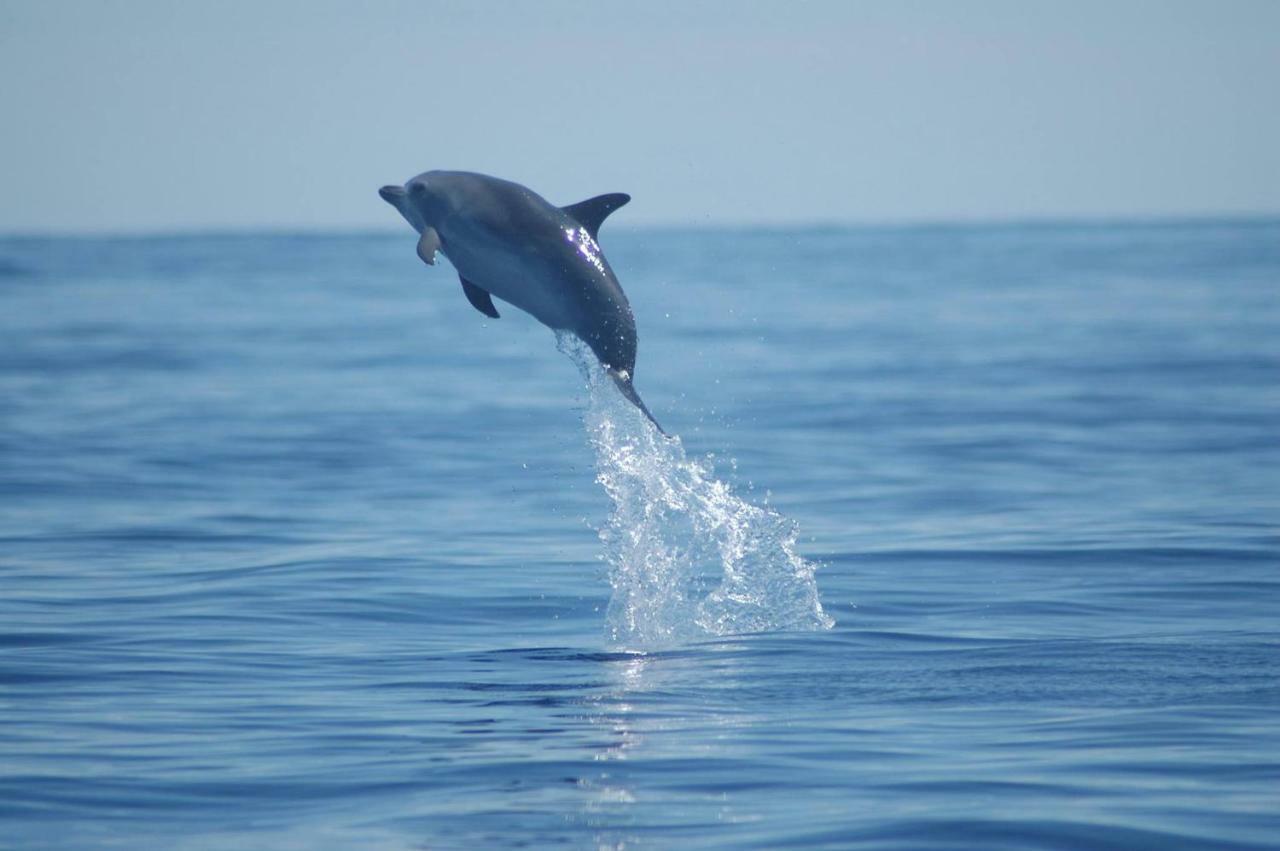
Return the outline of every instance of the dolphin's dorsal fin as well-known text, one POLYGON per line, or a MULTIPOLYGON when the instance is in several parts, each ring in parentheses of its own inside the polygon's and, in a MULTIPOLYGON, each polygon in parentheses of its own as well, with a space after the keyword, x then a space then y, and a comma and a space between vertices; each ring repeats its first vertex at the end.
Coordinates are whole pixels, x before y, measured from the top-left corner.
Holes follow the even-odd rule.
POLYGON ((611 213, 627 203, 631 200, 630 196, 624 193, 611 193, 592 198, 560 208, 566 213, 586 228, 594 240, 598 238, 598 231, 602 223, 611 213))
POLYGON ((471 304, 482 313, 492 318, 499 318, 499 314, 494 305, 490 294, 485 290, 459 276, 464 293, 471 304))
POLYGON ((441 241, 437 232, 432 227, 425 227, 421 233, 420 239, 417 245, 417 254, 427 265, 435 265, 435 254, 441 247, 441 241))

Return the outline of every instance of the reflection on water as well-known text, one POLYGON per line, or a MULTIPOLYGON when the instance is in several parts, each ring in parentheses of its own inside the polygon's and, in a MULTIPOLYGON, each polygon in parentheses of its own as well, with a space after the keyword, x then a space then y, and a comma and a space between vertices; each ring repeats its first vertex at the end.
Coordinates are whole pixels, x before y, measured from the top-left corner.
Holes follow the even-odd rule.
POLYGON ((637 802, 636 788, 622 764, 641 748, 649 731, 640 730, 633 698, 650 688, 655 667, 662 659, 642 652, 611 654, 603 663, 608 690, 589 699, 587 722, 605 733, 603 747, 593 750, 589 757, 597 764, 597 772, 578 781, 587 796, 583 809, 584 826, 593 832, 593 846, 603 849, 622 849, 639 839, 621 827, 633 823, 628 813, 637 802))
POLYGON ((747 705, 728 705, 705 696, 742 685, 746 676, 739 663, 747 647, 735 642, 716 641, 674 651, 611 653, 602 662, 608 687, 587 701, 586 723, 605 733, 603 744, 590 752, 598 771, 579 785, 589 795, 583 807, 584 824, 591 829, 595 847, 624 848, 641 840, 655 825, 676 824, 712 810, 718 823, 748 823, 759 816, 732 803, 725 791, 737 783, 750 782, 749 771, 731 780, 708 783, 702 772, 707 766, 731 764, 764 719, 747 705), (703 698, 672 701, 670 695, 697 695, 700 689, 708 689, 703 698), (659 801, 646 791, 657 786, 667 791, 659 801))

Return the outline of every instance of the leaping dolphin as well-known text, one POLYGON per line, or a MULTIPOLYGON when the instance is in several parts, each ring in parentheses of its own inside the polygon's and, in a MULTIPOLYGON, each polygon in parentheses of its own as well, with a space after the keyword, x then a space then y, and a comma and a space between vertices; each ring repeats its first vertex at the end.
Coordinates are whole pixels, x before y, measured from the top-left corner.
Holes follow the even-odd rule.
POLYGON ((665 435, 633 386, 637 341, 634 317, 627 299, 598 244, 598 230, 606 217, 631 199, 623 193, 604 194, 560 209, 520 184, 477 173, 438 170, 421 173, 402 186, 390 185, 380 188, 379 195, 396 209, 420 235, 416 253, 427 265, 434 265, 436 251, 444 253, 459 273, 464 294, 475 309, 492 318, 500 317, 490 296, 496 296, 530 314, 553 330, 572 332, 590 347, 622 393, 665 435))

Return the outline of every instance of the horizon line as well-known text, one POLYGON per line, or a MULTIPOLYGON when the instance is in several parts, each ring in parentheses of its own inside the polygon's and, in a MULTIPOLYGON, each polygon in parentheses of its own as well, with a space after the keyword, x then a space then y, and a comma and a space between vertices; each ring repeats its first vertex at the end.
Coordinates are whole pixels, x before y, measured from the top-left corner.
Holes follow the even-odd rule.
MULTIPOLYGON (((1243 212, 1152 214, 1117 214, 939 217, 891 219, 825 219, 786 221, 752 220, 731 221, 691 220, 656 220, 634 224, 615 223, 610 232, 667 232, 677 230, 716 232, 772 232, 779 233, 811 231, 970 229, 1073 227, 1093 228, 1113 226, 1160 227, 1215 224, 1259 225, 1280 223, 1280 210, 1263 212, 1243 212)), ((391 226, 279 224, 222 225, 211 224, 160 228, 151 227, 114 229, 51 228, 24 230, 0 230, 0 240, 45 239, 152 239, 198 237, 274 236, 311 237, 338 236, 398 236, 404 229, 391 226)))

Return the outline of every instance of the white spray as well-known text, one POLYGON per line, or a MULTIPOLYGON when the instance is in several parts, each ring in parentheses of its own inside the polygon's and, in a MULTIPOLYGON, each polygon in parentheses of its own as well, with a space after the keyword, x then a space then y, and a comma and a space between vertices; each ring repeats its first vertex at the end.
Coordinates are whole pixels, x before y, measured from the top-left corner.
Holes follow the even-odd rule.
POLYGON ((662 437, 633 405, 621 396, 589 350, 571 334, 560 333, 557 346, 575 361, 587 382, 588 402, 583 421, 596 456, 597 480, 613 500, 613 513, 600 531, 613 592, 608 612, 610 639, 625 646, 657 646, 704 637, 784 629, 814 630, 830 628, 834 623, 821 606, 814 576, 816 566, 795 552, 796 524, 771 509, 752 505, 733 493, 729 485, 715 478, 709 463, 687 458, 679 437, 662 437))

